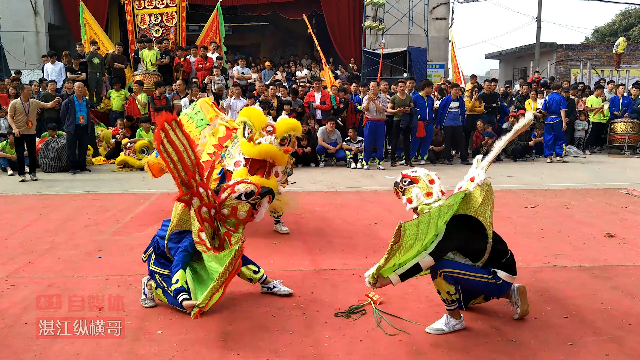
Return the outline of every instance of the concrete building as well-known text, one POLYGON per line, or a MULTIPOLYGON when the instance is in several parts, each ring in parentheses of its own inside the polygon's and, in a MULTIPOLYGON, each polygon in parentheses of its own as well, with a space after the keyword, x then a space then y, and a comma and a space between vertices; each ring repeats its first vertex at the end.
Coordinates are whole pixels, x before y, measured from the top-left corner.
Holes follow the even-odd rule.
POLYGON ((0 9, 4 9, 0 16, 0 33, 8 60, 9 68, 13 70, 20 69, 23 73, 23 80, 37 79, 41 77, 41 56, 51 49, 60 52, 64 49, 75 49, 74 42, 68 30, 67 20, 62 9, 62 0, 0 0, 0 9))
MULTIPOLYGON (((640 78, 640 44, 628 44, 623 60, 623 64, 620 74, 613 69, 613 57, 612 52, 613 44, 559 44, 552 42, 542 42, 541 46, 540 59, 540 71, 543 77, 555 76, 559 80, 582 81, 592 83, 601 77, 632 83, 640 78)), ((532 73, 533 62, 535 58, 535 43, 486 54, 485 58, 500 61, 498 78, 501 84, 508 82, 517 83, 520 77, 530 77, 532 73)))
MULTIPOLYGON (((405 49, 410 46, 427 48, 428 62, 433 63, 443 63, 448 64, 449 58, 449 37, 450 3, 425 0, 387 0, 386 5, 378 10, 368 6, 365 15, 367 19, 382 19, 386 27, 384 31, 377 31, 365 30, 365 49, 380 49, 383 36, 385 41, 385 49, 405 49)), ((445 66, 445 76, 448 76, 448 66, 445 66)))

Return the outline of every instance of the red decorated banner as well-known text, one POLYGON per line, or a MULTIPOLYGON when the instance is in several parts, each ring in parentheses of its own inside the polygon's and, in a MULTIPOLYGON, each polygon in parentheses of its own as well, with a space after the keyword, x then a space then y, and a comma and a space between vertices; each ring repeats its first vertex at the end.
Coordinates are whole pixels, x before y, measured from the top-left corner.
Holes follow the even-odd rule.
POLYGON ((451 64, 453 76, 453 82, 457 83, 464 88, 466 84, 465 83, 465 79, 463 74, 459 66, 456 55, 455 48, 455 42, 452 34, 450 31, 451 51, 451 64))
POLYGON ((219 44, 222 51, 224 55, 226 51, 223 44, 225 35, 223 14, 222 9, 219 1, 217 6, 204 28, 196 42, 199 47, 203 45, 208 46, 214 41, 219 44))

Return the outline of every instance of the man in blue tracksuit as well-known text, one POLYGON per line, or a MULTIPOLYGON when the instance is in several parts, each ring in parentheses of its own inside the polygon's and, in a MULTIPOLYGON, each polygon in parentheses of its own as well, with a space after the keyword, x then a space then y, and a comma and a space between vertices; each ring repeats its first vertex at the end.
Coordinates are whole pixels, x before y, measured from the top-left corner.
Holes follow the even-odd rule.
POLYGON ((544 155, 547 159, 547 163, 553 162, 553 156, 555 151, 557 161, 566 162, 563 157, 566 144, 565 134, 567 123, 566 113, 567 107, 566 99, 560 93, 561 87, 561 83, 555 83, 550 87, 553 91, 550 95, 545 98, 541 111, 545 117, 545 125, 543 141, 544 145, 544 155))
POLYGON ((616 87, 616 96, 611 97, 609 100, 609 112, 610 114, 609 119, 612 120, 620 119, 631 116, 633 109, 633 103, 632 98, 624 95, 626 88, 625 84, 618 84, 616 87))
POLYGON ((413 96, 413 102, 417 113, 418 121, 417 126, 412 129, 412 136, 410 148, 411 155, 410 159, 414 159, 419 151, 420 157, 420 164, 425 165, 433 135, 434 100, 431 95, 433 91, 433 83, 429 80, 424 80, 421 84, 420 93, 416 92, 413 96), (417 137, 418 127, 423 127, 426 135, 422 137, 417 137))
POLYGON ((468 160, 468 146, 465 142, 463 127, 465 120, 465 103, 460 95, 461 91, 460 85, 456 83, 452 83, 450 87, 451 94, 445 97, 440 103, 437 116, 437 127, 444 130, 444 156, 447 160, 449 165, 453 165, 452 147, 455 143, 455 149, 459 152, 462 165, 472 165, 468 160))

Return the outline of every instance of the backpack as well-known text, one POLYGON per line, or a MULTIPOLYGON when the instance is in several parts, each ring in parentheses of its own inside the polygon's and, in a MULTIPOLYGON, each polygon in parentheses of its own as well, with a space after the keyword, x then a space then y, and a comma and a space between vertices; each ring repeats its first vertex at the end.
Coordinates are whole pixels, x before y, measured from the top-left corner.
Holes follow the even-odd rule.
POLYGON ((65 137, 58 137, 56 138, 50 138, 42 143, 38 156, 38 162, 41 169, 46 173, 65 172, 69 170, 70 168, 67 155, 67 143, 65 137))

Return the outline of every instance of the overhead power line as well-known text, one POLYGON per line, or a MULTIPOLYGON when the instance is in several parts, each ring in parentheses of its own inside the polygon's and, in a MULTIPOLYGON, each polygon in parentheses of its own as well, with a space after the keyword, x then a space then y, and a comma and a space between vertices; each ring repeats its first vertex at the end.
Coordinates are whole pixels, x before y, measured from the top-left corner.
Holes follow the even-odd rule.
POLYGON ((490 38, 481 41, 476 43, 464 46, 458 47, 458 49, 462 49, 467 48, 491 41, 492 40, 508 35, 514 32, 522 29, 536 22, 533 20, 529 22, 528 22, 508 31, 490 38))
POLYGON ((640 6, 640 2, 628 2, 624 1, 608 0, 580 0, 583 1, 597 2, 606 3, 623 5, 640 6))

